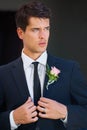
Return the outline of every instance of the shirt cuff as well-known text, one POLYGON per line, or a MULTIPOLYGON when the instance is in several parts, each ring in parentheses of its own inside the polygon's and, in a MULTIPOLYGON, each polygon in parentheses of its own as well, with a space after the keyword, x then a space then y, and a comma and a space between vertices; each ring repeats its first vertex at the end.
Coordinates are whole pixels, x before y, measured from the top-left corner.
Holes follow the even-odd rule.
POLYGON ((67 124, 68 117, 68 113, 67 111, 66 117, 63 119, 59 119, 65 124, 67 124))
POLYGON ((13 111, 11 111, 10 114, 10 122, 11 130, 13 130, 17 129, 19 125, 16 125, 14 120, 13 117, 13 111))

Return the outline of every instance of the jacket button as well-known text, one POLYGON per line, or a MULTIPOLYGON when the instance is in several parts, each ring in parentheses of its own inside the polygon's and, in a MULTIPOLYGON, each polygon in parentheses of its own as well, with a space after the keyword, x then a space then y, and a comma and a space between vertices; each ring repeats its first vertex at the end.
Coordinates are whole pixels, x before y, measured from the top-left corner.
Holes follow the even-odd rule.
POLYGON ((37 125, 35 130, 40 130, 40 129, 37 125))

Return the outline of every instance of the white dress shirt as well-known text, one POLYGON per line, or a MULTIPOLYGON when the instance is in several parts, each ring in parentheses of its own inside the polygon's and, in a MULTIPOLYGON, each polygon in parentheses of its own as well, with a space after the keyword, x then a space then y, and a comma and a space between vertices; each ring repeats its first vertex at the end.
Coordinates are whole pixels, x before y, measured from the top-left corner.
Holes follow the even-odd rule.
MULTIPOLYGON (((29 57, 25 54, 24 53, 22 50, 22 55, 21 55, 23 63, 23 66, 24 70, 27 83, 29 92, 32 99, 33 101, 33 79, 34 65, 33 66, 32 62, 36 62, 34 60, 29 57)), ((46 51, 44 52, 43 53, 36 61, 39 62, 38 67, 38 72, 40 80, 41 88, 41 96, 43 96, 43 88, 45 77, 46 70, 47 56, 47 52, 46 51)), ((13 117, 13 111, 11 111, 10 116, 10 120, 11 130, 13 130, 17 128, 19 126, 15 124, 13 117)))

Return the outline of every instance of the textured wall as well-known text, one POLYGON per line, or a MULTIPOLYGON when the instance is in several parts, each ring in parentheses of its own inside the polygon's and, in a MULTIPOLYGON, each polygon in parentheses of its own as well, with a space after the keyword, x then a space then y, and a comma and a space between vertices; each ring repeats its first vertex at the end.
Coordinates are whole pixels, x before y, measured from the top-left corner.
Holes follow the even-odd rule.
POLYGON ((0 0, 0 10, 15 10, 21 5, 29 1, 30 0, 0 0))

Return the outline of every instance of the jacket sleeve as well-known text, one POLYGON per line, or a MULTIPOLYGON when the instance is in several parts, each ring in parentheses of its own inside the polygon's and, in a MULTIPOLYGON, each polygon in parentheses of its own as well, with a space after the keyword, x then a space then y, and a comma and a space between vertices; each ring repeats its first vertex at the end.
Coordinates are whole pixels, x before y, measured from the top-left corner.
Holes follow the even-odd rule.
MULTIPOLYGON (((10 123, 9 118, 10 110, 6 109, 6 104, 4 98, 5 100, 5 94, 3 88, 2 81, 0 77, 0 130, 11 130, 10 127, 10 123)), ((0 74, 0 76, 1 76, 1 75, 0 74)), ((4 82, 5 82, 5 81, 4 80, 4 82)))
POLYGON ((9 117, 9 111, 5 111, 7 112, 0 112, 0 130, 11 130, 10 126, 9 117))
POLYGON ((70 87, 71 103, 72 101, 71 105, 69 105, 67 106, 68 112, 67 128, 70 130, 70 128, 87 128, 87 82, 83 75, 82 74, 80 70, 80 68, 78 64, 76 63, 74 63, 72 68, 71 75, 70 87))

